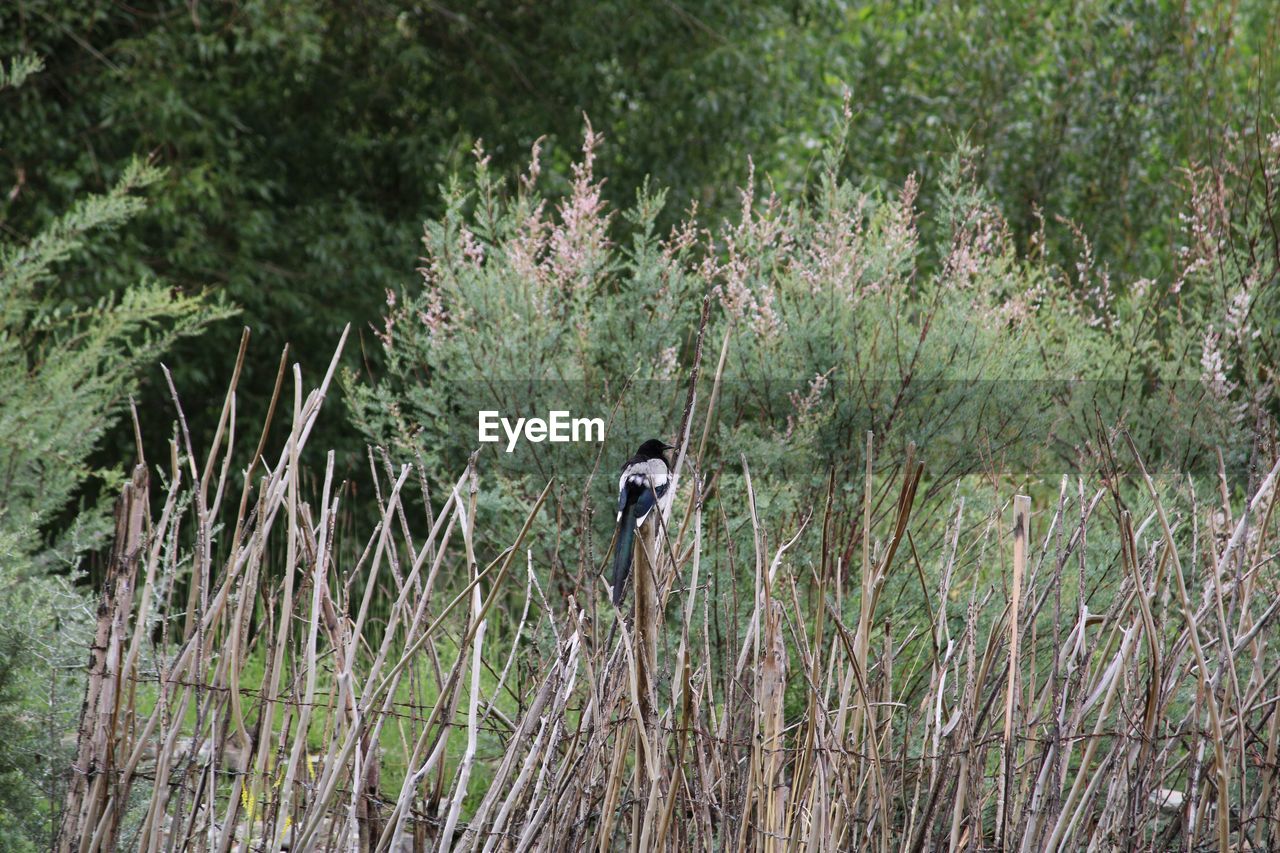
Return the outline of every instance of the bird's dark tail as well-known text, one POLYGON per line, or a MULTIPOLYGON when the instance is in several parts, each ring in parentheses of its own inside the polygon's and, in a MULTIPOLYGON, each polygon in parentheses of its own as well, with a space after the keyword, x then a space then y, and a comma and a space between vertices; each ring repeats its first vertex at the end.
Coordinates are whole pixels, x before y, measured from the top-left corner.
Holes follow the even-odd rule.
POLYGON ((635 503, 628 502, 621 513, 615 547, 613 579, 613 601, 616 606, 621 606, 633 555, 635 528, 635 503))

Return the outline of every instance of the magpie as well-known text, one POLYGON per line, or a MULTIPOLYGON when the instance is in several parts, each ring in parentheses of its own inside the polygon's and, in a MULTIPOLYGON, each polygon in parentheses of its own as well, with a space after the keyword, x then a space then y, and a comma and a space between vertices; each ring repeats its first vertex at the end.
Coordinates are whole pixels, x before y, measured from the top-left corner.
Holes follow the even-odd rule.
POLYGON ((622 467, 619 483, 617 526, 613 576, 613 601, 615 605, 621 605, 633 555, 635 530, 645 522, 655 503, 664 497, 669 487, 671 471, 666 452, 675 447, 657 439, 650 439, 641 444, 634 456, 627 460, 622 467))

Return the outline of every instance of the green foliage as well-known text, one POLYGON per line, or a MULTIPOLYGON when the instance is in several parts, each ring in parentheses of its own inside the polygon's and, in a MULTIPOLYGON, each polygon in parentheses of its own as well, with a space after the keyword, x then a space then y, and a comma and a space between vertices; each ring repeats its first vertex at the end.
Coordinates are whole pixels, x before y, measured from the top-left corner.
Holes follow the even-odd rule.
POLYGON ((11 851, 50 849, 65 784, 65 772, 74 753, 74 738, 84 692, 81 671, 92 632, 93 614, 85 595, 64 578, 31 571, 25 545, 8 530, 0 526, 0 723, 6 735, 0 741, 0 848, 11 851))
POLYGON ((106 519, 101 507, 73 514, 74 521, 51 532, 51 524, 92 478, 102 479, 106 495, 114 495, 121 475, 119 469, 97 472, 90 465, 91 454, 137 389, 139 379, 176 340, 194 334, 209 321, 229 315, 225 308, 210 309, 203 298, 176 294, 157 282, 145 281, 114 294, 87 301, 69 296, 59 285, 58 267, 83 250, 91 235, 116 228, 140 211, 144 202, 133 193, 161 179, 161 171, 135 160, 109 193, 84 198, 27 243, 0 245, 0 380, 7 392, 0 404, 0 526, 18 537, 17 546, 42 568, 73 564, 77 554, 102 545, 106 519))
MULTIPOLYGON (((403 284, 415 265, 412 241, 423 217, 440 215, 446 202, 437 191, 477 137, 509 168, 543 135, 555 161, 566 165, 584 112, 596 117, 625 148, 612 149, 613 188, 625 199, 650 171, 705 207, 729 189, 749 150, 763 158, 779 132, 811 121, 819 57, 811 54, 813 31, 786 10, 767 3, 663 6, 638 2, 472 3, 464 9, 381 0, 357 4, 319 0, 202 5, 145 3, 155 14, 89 0, 55 3, 27 0, 0 8, 0 54, 31 49, 47 57, 49 72, 0 103, 0 134, 6 149, 0 185, 20 187, 12 199, 0 202, 0 217, 20 233, 33 233, 86 190, 102 192, 119 177, 111 164, 151 151, 168 170, 148 213, 85 256, 74 282, 80 296, 115 294, 147 273, 190 293, 211 287, 242 308, 259 352, 275 352, 288 341, 305 370, 325 362, 343 325, 375 322, 385 289, 403 284), (756 88, 794 92, 793 98, 758 98, 756 88)), ((185 394, 211 393, 226 380, 221 368, 240 332, 228 326, 178 350, 176 382, 185 394)), ((249 361, 241 385, 241 407, 249 418, 263 415, 275 372, 271 357, 249 361)), ((149 416, 165 389, 151 385, 142 414, 148 435, 165 435, 168 416, 149 416)), ((323 441, 362 455, 334 419, 322 421, 323 441)))
MULTIPOLYGON (((148 274, 190 293, 212 288, 243 309, 261 353, 289 344, 306 370, 323 364, 341 327, 376 322, 382 295, 410 278, 417 222, 445 214, 447 182, 476 138, 484 139, 496 170, 513 171, 536 138, 545 138, 550 198, 568 193, 573 144, 585 112, 611 141, 597 165, 611 179, 602 192, 614 209, 624 209, 648 176, 667 193, 655 223, 663 231, 696 204, 707 222, 732 212, 748 158, 790 199, 815 185, 823 142, 838 123, 841 92, 848 85, 854 111, 841 176, 886 193, 918 174, 923 209, 938 207, 939 165, 965 137, 982 153, 974 175, 1001 211, 1020 252, 1038 235, 1050 261, 1065 266, 1079 253, 1074 221, 1119 277, 1158 277, 1175 267, 1183 167, 1216 159, 1226 130, 1250 137, 1253 105, 1276 101, 1277 63, 1268 35, 1273 8, 1267 0, 1064 4, 1007 0, 974 4, 699 2, 660 5, 635 0, 418 4, 402 0, 250 2, 193 6, 168 0, 134 5, 25 0, 0 7, 0 55, 38 54, 49 67, 25 88, 1 95, 0 219, 14 233, 33 235, 86 192, 106 192, 129 157, 153 151, 168 171, 149 211, 81 256, 67 286, 87 300, 119 293, 148 274)), ((177 349, 177 385, 196 396, 220 390, 239 331, 229 326, 177 349)), ((255 419, 267 408, 275 361, 251 358, 241 383, 241 408, 255 419)), ((145 433, 165 436, 164 388, 143 384, 145 433)), ((320 424, 322 443, 341 445, 348 461, 362 455, 349 430, 332 419, 320 424)), ((924 220, 926 249, 946 240, 942 221, 924 220)), ((376 375, 378 346, 366 341, 363 368, 376 375)), ((110 439, 120 448, 132 441, 123 429, 110 439)), ((942 258, 927 253, 921 263, 930 271, 942 258)))
MULTIPOLYGON (((643 437, 673 434, 679 423, 703 293, 713 299, 704 369, 713 370, 720 340, 729 347, 708 464, 732 494, 745 494, 740 455, 769 487, 757 491, 763 512, 799 517, 819 499, 830 471, 841 485, 840 505, 857 514, 866 434, 873 431, 884 462, 903 459, 911 442, 928 453, 927 497, 940 499, 994 463, 1017 473, 1024 487, 1098 461, 1086 460, 1100 427, 1126 426, 1151 461, 1216 472, 1215 447, 1238 464, 1248 457, 1258 402, 1275 399, 1275 383, 1216 382, 1207 364, 1206 323, 1224 305, 1208 276, 1221 266, 1189 259, 1172 281, 1121 283, 1094 256, 1086 238, 1073 268, 1019 253, 1010 225, 975 175, 976 152, 965 148, 942 169, 936 210, 921 215, 915 178, 894 195, 841 178, 844 135, 829 148, 814 192, 792 200, 746 187, 738 215, 712 230, 690 220, 661 237, 655 224, 666 194, 647 188, 615 219, 602 200, 596 167, 599 139, 589 126, 582 157, 560 180, 544 174, 537 154, 511 190, 495 178, 481 150, 472 182, 450 184, 448 212, 425 227, 423 286, 390 293, 381 338, 385 371, 376 385, 345 374, 355 421, 368 438, 443 473, 458 470, 476 447, 475 412, 491 408, 511 417, 540 415, 552 409, 611 419, 605 446, 520 443, 512 454, 493 448, 481 469, 506 483, 494 493, 527 502, 551 476, 558 476, 558 510, 570 519, 596 511, 595 537, 607 543, 613 472, 596 461, 624 459, 643 437), (572 190, 555 203, 541 187, 563 180, 572 190)), ((1259 313, 1242 333, 1259 352, 1272 345, 1276 328, 1259 313)), ((513 504, 492 496, 484 523, 500 527, 513 504)), ((1256 266, 1238 286, 1252 288, 1269 267, 1256 266)), ((745 525, 746 505, 735 503, 725 510, 745 525)), ((1230 249, 1229 233, 1210 248, 1215 257, 1230 249)))
POLYGON ((1183 4, 1146 0, 1115 2, 1006 2, 905 4, 875 0, 851 8, 838 75, 850 85, 856 112, 849 144, 850 164, 857 174, 901 183, 913 171, 924 179, 923 205, 933 208, 936 165, 962 135, 983 153, 978 176, 1005 215, 1018 246, 1025 247, 1043 229, 1049 257, 1061 264, 1075 257, 1078 243, 1070 223, 1077 223, 1115 272, 1134 278, 1168 273, 1174 267, 1178 221, 1185 199, 1179 179, 1182 167, 1216 160, 1230 135, 1255 133, 1259 104, 1275 103, 1280 77, 1274 46, 1274 4, 1267 2, 1222 3, 1211 0, 1183 4))

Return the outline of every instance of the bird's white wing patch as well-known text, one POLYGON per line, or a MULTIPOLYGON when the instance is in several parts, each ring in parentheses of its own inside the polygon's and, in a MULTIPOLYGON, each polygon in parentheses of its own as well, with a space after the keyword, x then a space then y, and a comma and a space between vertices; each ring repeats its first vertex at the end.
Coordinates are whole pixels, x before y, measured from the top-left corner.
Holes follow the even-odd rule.
MULTIPOLYGON (((669 472, 666 464, 657 458, 625 466, 619 478, 619 506, 616 520, 621 521, 624 497, 628 488, 651 489, 659 502, 665 497, 669 483, 669 472)), ((650 504, 649 509, 636 517, 637 528, 644 523, 654 504, 650 504)))

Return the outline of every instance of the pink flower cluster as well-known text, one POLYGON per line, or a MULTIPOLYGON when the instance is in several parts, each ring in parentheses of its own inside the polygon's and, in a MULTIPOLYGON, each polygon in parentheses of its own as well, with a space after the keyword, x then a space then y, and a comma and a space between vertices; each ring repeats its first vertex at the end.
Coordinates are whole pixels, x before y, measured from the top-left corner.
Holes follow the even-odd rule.
POLYGON ((776 309, 777 296, 771 261, 775 256, 784 256, 792 240, 792 235, 781 215, 780 203, 776 195, 771 194, 760 211, 756 210, 754 193, 755 173, 754 162, 749 161, 747 186, 741 191, 742 200, 740 221, 727 229, 723 238, 723 262, 709 252, 703 261, 700 272, 706 281, 716 283, 714 289, 726 314, 736 322, 746 324, 757 334, 770 339, 782 331, 783 323, 776 309))
POLYGON ((593 293, 598 275, 606 266, 609 247, 608 233, 611 217, 603 197, 603 181, 597 181, 594 174, 596 152, 603 139, 587 122, 581 160, 572 167, 571 194, 557 205, 555 219, 546 216, 546 203, 536 195, 536 185, 540 172, 541 139, 534 143, 529 169, 521 178, 523 211, 513 239, 507 245, 507 256, 516 274, 531 286, 531 296, 535 311, 542 316, 549 316, 564 299, 572 301, 593 293))

